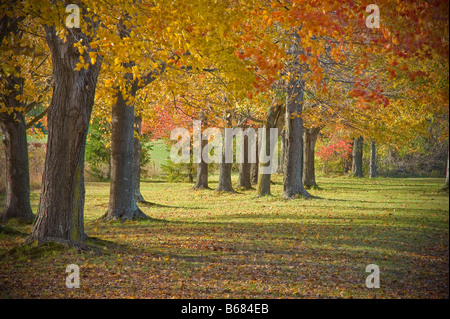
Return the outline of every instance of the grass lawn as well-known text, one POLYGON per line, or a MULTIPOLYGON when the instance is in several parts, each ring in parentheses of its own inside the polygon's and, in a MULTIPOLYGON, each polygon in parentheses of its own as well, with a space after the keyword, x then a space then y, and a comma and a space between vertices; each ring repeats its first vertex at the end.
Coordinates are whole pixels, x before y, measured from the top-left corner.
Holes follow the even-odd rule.
MULTIPOLYGON (((281 199, 282 177, 275 174, 272 188, 273 197, 255 198, 255 191, 243 191, 236 194, 218 194, 213 190, 193 191, 189 183, 144 182, 141 187, 142 193, 151 204, 140 205, 141 209, 154 220, 122 223, 118 222, 99 223, 95 220, 104 213, 108 205, 109 183, 90 183, 86 184, 85 230, 88 235, 98 239, 90 241, 94 249, 85 251, 56 245, 37 247, 21 246, 32 226, 12 221, 0 236, 0 298, 293 298, 449 298, 448 250, 449 236, 449 193, 438 192, 445 180, 436 178, 404 179, 377 178, 373 180, 343 177, 318 179, 322 190, 311 190, 312 194, 321 198, 311 200, 297 199, 289 201, 281 199), (76 264, 80 267, 81 285, 80 289, 69 289, 65 287, 66 266, 70 264, 76 264), (370 264, 377 264, 380 270, 380 289, 367 289, 365 267, 370 264)), ((33 212, 37 207, 39 191, 32 191, 33 212)), ((217 185, 217 176, 211 176, 209 185, 214 189, 217 185)))

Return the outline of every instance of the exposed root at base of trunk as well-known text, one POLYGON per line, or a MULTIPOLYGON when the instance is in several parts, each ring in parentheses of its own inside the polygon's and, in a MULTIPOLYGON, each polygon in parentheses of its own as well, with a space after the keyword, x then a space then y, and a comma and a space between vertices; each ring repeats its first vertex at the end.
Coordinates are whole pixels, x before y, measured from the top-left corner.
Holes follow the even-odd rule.
POLYGON ((131 210, 123 210, 125 211, 113 210, 114 211, 109 210, 101 217, 96 221, 102 222, 109 221, 126 221, 147 220, 152 219, 146 215, 138 208, 137 209, 131 210))

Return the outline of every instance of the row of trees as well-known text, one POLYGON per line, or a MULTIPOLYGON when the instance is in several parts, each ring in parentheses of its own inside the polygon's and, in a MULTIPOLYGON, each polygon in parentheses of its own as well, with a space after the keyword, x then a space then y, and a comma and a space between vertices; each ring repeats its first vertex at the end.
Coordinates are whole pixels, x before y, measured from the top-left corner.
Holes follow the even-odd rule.
MULTIPOLYGON (((5 137, 8 165, 7 210, 2 219, 14 217, 28 220, 33 218, 29 202, 25 112, 37 105, 47 104, 48 143, 37 216, 28 241, 80 244, 87 238, 84 229, 84 169, 86 138, 92 116, 111 122, 111 182, 109 207, 101 220, 148 219, 137 205, 139 174, 139 138, 142 119, 150 123, 158 106, 170 104, 172 109, 188 118, 203 119, 210 127, 244 127, 263 124, 267 130, 275 126, 283 130, 283 198, 310 197, 303 184, 303 163, 310 163, 318 132, 324 128, 343 131, 354 138, 354 159, 359 158, 361 135, 376 142, 399 143, 424 130, 431 121, 439 121, 444 128, 444 139, 448 133, 448 3, 439 1, 402 3, 392 0, 381 2, 382 20, 380 28, 368 29, 366 6, 352 1, 219 1, 101 1, 91 2, 77 1, 71 15, 67 14, 68 3, 61 1, 28 1, 10 0, 1 4, 0 38, 2 50, 0 120, 5 137)), ((218 190, 232 191, 230 164, 221 163, 218 190)), ((195 188, 208 188, 205 163, 199 163, 195 188)), ((261 174, 258 183, 258 194, 270 194, 270 174, 261 174)), ((248 173, 239 178, 242 185, 248 185, 248 173)), ((171 121, 182 123, 174 113, 171 121)), ((355 162, 354 172, 357 176, 359 164, 355 162)))

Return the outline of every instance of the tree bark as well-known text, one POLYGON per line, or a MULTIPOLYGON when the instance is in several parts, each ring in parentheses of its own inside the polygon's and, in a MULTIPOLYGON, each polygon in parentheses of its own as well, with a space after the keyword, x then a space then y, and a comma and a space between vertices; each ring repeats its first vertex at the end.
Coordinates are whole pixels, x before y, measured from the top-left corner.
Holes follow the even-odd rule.
MULTIPOLYGON (((65 42, 58 37, 55 27, 45 27, 46 38, 52 57, 54 87, 51 103, 48 110, 48 137, 47 150, 37 217, 27 242, 38 241, 38 243, 49 242, 82 243, 86 237, 84 230, 84 201, 85 197, 84 178, 84 163, 86 139, 94 99, 97 80, 102 60, 100 55, 95 64, 79 71, 74 70, 79 59, 80 54, 73 45, 81 39, 89 46, 91 40, 82 33, 80 29, 73 29, 68 34, 65 42)), ((84 52, 84 59, 89 61, 88 52, 84 52)))
POLYGON ((248 136, 244 135, 243 151, 244 157, 243 163, 240 163, 239 167, 239 171, 238 188, 243 189, 252 189, 251 180, 251 176, 250 171, 251 167, 251 163, 249 163, 248 152, 248 136))
POLYGON ((359 137, 354 139, 352 154, 352 175, 356 177, 363 177, 363 172, 362 168, 363 160, 363 137, 361 136, 359 137))
MULTIPOLYGON (((134 104, 129 105, 120 91, 118 91, 116 103, 112 107, 111 153, 111 170, 110 193, 109 206, 107 212, 102 216, 101 220, 125 220, 148 219, 148 217, 138 208, 135 195, 135 182, 134 125, 135 121, 134 114, 134 104)), ((136 92, 129 92, 134 96, 136 92)))
POLYGON ((134 128, 137 136, 134 137, 134 184, 135 188, 134 192, 135 200, 138 202, 146 202, 141 193, 140 187, 141 167, 141 160, 140 162, 141 154, 141 142, 139 137, 141 136, 142 119, 139 115, 135 117, 135 123, 134 128))
MULTIPOLYGON (((232 193, 236 193, 232 185, 231 172, 232 174, 232 163, 226 163, 225 158, 225 150, 226 146, 225 139, 225 130, 223 130, 222 139, 223 139, 222 148, 222 161, 219 165, 219 177, 218 186, 216 191, 222 191, 232 193)), ((225 117, 225 122, 227 127, 231 127, 231 116, 225 117)))
POLYGON ((318 188, 315 177, 315 147, 317 139, 319 133, 321 128, 317 127, 308 129, 304 129, 303 134, 303 174, 302 176, 303 180, 303 184, 306 189, 313 188, 318 188))
POLYGON ((449 189, 449 158, 450 154, 449 151, 450 149, 448 149, 447 163, 446 178, 445 185, 444 189, 449 189))
POLYGON ((376 156, 376 142, 372 141, 371 142, 370 147, 371 145, 370 160, 370 170, 369 174, 370 178, 374 178, 377 177, 377 173, 376 156))
POLYGON ((287 84, 286 107, 286 112, 285 123, 286 127, 285 132, 285 155, 283 173, 283 197, 287 199, 291 199, 298 195, 308 198, 312 197, 305 189, 302 182, 303 142, 303 124, 301 116, 303 105, 304 83, 300 76, 294 73, 291 77, 287 84))
POLYGON ((283 130, 280 135, 280 157, 278 173, 283 173, 284 160, 285 156, 285 130, 283 130))
MULTIPOLYGON (((265 145, 261 145, 261 152, 265 152, 266 156, 267 155, 271 154, 271 149, 270 128, 278 128, 278 131, 284 124, 284 117, 285 107, 281 104, 274 101, 270 107, 269 107, 266 118, 266 124, 264 129, 265 139, 265 145)), ((261 169, 261 172, 258 177, 257 196, 259 197, 271 195, 271 174, 263 174, 261 169)), ((268 166, 271 162, 263 163, 260 162, 261 167, 268 166)), ((277 135, 276 142, 279 140, 277 135)), ((259 143, 263 143, 262 139, 259 143)), ((274 156, 278 156, 278 154, 274 154, 274 156)), ((260 154, 258 153, 257 159, 260 154)))
MULTIPOLYGON (((257 189, 257 196, 259 197, 271 195, 271 174, 259 174, 257 189)), ((265 145, 261 145, 261 151, 266 152, 266 154, 270 154, 270 129, 273 124, 271 121, 274 116, 268 116, 268 120, 265 127, 264 132, 266 136, 265 141, 265 145)), ((268 166, 270 163, 260 163, 261 166, 268 166)), ((269 114, 273 114, 272 107, 268 111, 269 114)))
MULTIPOLYGON (((196 183, 193 188, 194 189, 210 189, 208 185, 208 164, 203 160, 203 156, 201 156, 203 149, 207 144, 208 143, 205 139, 204 141, 200 135, 199 142, 198 140, 199 146, 200 162, 198 162, 197 167, 197 176, 196 183)), ((204 112, 200 112, 199 115, 199 120, 202 121, 202 127, 200 127, 201 132, 203 127, 203 126, 207 126, 206 119, 204 112)))
MULTIPOLYGON (((18 110, 25 104, 16 98, 23 94, 24 79, 18 75, 10 74, 12 75, 0 77, 5 91, 0 93, 0 97, 3 101, 7 111, 0 111, 0 128, 3 132, 5 148, 6 170, 6 205, 4 210, 0 214, 0 222, 5 222, 13 218, 28 222, 33 220, 35 216, 32 212, 30 204, 29 163, 28 154, 28 149, 24 113, 18 110)), ((24 17, 9 17, 5 14, 0 20, 0 43, 3 43, 3 39, 12 33, 16 36, 21 36, 18 24, 24 17)), ((21 68, 17 67, 17 74, 20 74, 21 68)))
MULTIPOLYGON (((258 182, 258 175, 259 161, 259 157, 257 154, 256 158, 256 162, 251 164, 251 181, 252 185, 257 184, 258 182)), ((256 150, 258 150, 258 135, 257 133, 255 138, 256 142, 256 150)))
MULTIPOLYGON (((0 214, 0 222, 5 222, 11 219, 15 218, 20 220, 30 222, 36 217, 32 212, 30 204, 30 192, 29 169, 28 152, 26 130, 24 117, 22 113, 13 111, 10 115, 7 113, 0 113, 0 125, 5 137, 4 141, 5 145, 6 169, 6 207, 0 214)), ((13 99, 18 103, 14 95, 13 99)))

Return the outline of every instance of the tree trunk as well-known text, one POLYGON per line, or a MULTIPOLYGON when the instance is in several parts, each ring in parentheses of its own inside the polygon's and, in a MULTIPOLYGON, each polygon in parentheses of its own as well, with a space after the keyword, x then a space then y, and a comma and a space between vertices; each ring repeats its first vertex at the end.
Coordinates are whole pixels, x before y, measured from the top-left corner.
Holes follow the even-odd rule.
POLYGON ((352 154, 352 175, 356 177, 363 177, 363 172, 362 168, 363 160, 363 137, 361 136, 359 137, 354 139, 352 154))
MULTIPOLYGON (((84 163, 86 139, 95 93, 96 84, 101 64, 101 56, 94 65, 90 64, 88 68, 78 71, 74 70, 79 59, 80 54, 73 44, 81 39, 88 47, 91 40, 81 33, 81 29, 73 29, 68 34, 65 42, 58 37, 55 27, 45 27, 47 41, 52 57, 54 87, 51 103, 48 110, 48 142, 40 198, 36 220, 27 242, 31 242, 36 240, 40 243, 47 242, 81 243, 85 240, 84 223, 84 201, 85 197, 84 178, 84 163)), ((84 59, 89 61, 88 52, 84 52, 84 59)))
POLYGON ((141 116, 135 116, 135 123, 134 128, 137 136, 134 137, 134 187, 135 185, 134 195, 137 202, 146 202, 141 193, 140 187, 141 165, 141 160, 140 162, 141 154, 141 142, 139 137, 141 136, 141 132, 142 120, 141 116))
MULTIPOLYGON (((265 139, 258 140, 259 144, 265 142, 265 145, 261 145, 261 152, 265 152, 266 155, 272 154, 271 146, 270 129, 272 128, 276 128, 280 129, 284 124, 284 114, 285 110, 284 106, 278 103, 274 100, 271 106, 269 107, 266 118, 266 124, 264 129, 265 139)), ((262 168, 270 165, 272 160, 272 159, 266 163, 259 162, 261 169, 260 171, 257 190, 257 197, 271 195, 270 187, 271 183, 271 174, 265 174, 261 172, 265 171, 262 168)), ((278 143, 278 137, 277 135, 275 142, 278 143)), ((260 156, 259 151, 258 147, 258 154, 257 159, 260 156)), ((274 154, 273 156, 278 156, 278 154, 274 154)))
MULTIPOLYGON (((208 164, 203 160, 203 156, 201 156, 204 147, 207 145, 208 141, 202 139, 202 136, 199 136, 199 138, 197 142, 199 143, 199 150, 200 160, 197 165, 197 176, 196 183, 193 188, 194 189, 210 189, 208 185, 208 164)), ((200 126, 200 133, 202 130, 203 125, 204 126, 207 126, 206 119, 204 112, 200 112, 199 115, 199 120, 202 121, 202 126, 201 128, 200 126)))
POLYGON ((373 141, 371 141, 371 145, 370 160, 370 170, 369 174, 370 178, 375 178, 377 175, 376 156, 376 143, 373 141))
POLYGON ((303 144, 304 142, 303 151, 303 174, 302 176, 303 180, 303 184, 307 189, 312 188, 318 188, 315 178, 315 147, 318 135, 320 131, 320 127, 316 127, 308 129, 304 129, 303 134, 303 144))
MULTIPOLYGON (((5 222, 13 218, 29 222, 35 218, 32 212, 30 204, 29 165, 26 129, 24 114, 18 109, 24 107, 24 103, 20 101, 17 97, 23 94, 24 78, 12 74, 8 76, 0 76, 0 80, 5 91, 0 92, 0 98, 3 100, 6 110, 0 111, 0 128, 3 132, 5 148, 6 170, 6 207, 0 214, 0 222, 5 222)), ((0 43, 3 43, 3 39, 11 33, 21 37, 18 24, 24 17, 9 17, 5 15, 1 18, 0 27, 0 43)), ((20 68, 16 66, 16 71, 20 74, 20 68)))
MULTIPOLYGON (((123 97, 122 93, 118 90, 116 103, 112 107, 111 153, 111 170, 110 193, 109 206, 107 211, 100 220, 124 220, 147 219, 149 218, 138 208, 135 196, 135 175, 134 132, 134 125, 135 121, 134 114, 134 104, 128 105, 127 100, 123 97)), ((130 92, 133 97, 135 92, 130 92)))
MULTIPOLYGON (((259 157, 257 154, 256 158, 256 162, 251 164, 251 181, 252 185, 258 183, 258 173, 259 161, 259 157)), ((256 142, 256 150, 258 150, 258 135, 257 133, 255 138, 256 142)))
MULTIPOLYGON (((25 122, 22 112, 14 112, 10 114, 6 113, 0 113, 0 126, 5 137, 6 177, 6 207, 0 214, 0 222, 5 222, 11 219, 16 218, 23 221, 32 221, 35 217, 31 210, 30 201, 30 192, 29 171, 28 152, 25 122)), ((13 98, 18 103, 14 95, 13 98)), ((7 107, 11 107, 9 104, 7 107)))
MULTIPOLYGON (((219 164, 219 176, 218 187, 215 191, 222 191, 232 193, 236 192, 232 185, 231 172, 232 174, 232 163, 226 163, 225 158, 225 150, 227 146, 225 140, 226 142, 225 135, 225 130, 223 130, 222 139, 223 139, 222 146, 222 160, 219 164)), ((231 116, 225 117, 226 127, 231 127, 231 116)))
POLYGON ((298 195, 308 198, 312 196, 305 190, 302 182, 303 142, 303 124, 301 116, 303 105, 304 83, 300 76, 298 74, 294 73, 289 81, 287 86, 285 127, 285 155, 283 171, 283 197, 287 199, 291 199, 298 195))
POLYGON ((283 130, 280 135, 280 157, 278 173, 283 173, 284 160, 285 156, 285 130, 283 130))
MULTIPOLYGON (((271 195, 271 174, 259 174, 258 184, 257 189, 257 196, 259 197, 271 195)), ((268 121, 267 120, 266 126, 264 130, 264 134, 266 135, 265 141, 265 145, 261 145, 261 151, 265 152, 266 154, 270 154, 270 129, 273 124, 268 121)), ((260 163, 261 166, 267 166, 270 164, 268 163, 260 163)), ((268 112, 269 113, 273 113, 273 111, 271 111, 272 107, 271 107, 268 112)), ((258 152, 258 156, 259 158, 259 154, 258 152)))
POLYGON ((241 189, 250 189, 252 188, 251 181, 251 176, 250 171, 251 167, 251 163, 249 163, 248 144, 248 136, 244 135, 243 151, 244 157, 243 163, 240 163, 239 168, 239 172, 238 187, 241 189))
POLYGON ((449 189, 449 158, 450 154, 449 151, 450 149, 448 149, 447 163, 446 178, 445 185, 444 189, 449 189))

